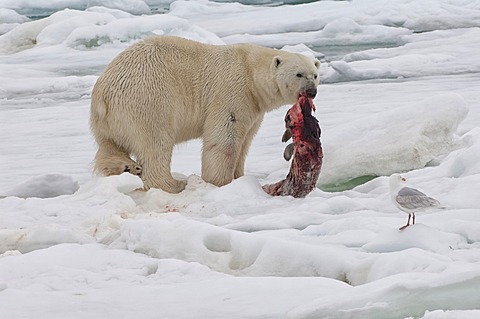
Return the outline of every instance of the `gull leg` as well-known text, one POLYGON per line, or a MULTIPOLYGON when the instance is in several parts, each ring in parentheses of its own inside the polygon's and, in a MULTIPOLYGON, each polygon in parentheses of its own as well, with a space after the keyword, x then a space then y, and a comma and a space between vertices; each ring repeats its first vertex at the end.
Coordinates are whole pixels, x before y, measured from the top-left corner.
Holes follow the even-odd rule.
POLYGON ((411 214, 409 214, 408 217, 407 224, 399 228, 399 230, 402 230, 409 226, 410 221, 411 217, 411 214))
POLYGON ((415 213, 411 214, 413 215, 413 220, 412 225, 415 224, 415 213))

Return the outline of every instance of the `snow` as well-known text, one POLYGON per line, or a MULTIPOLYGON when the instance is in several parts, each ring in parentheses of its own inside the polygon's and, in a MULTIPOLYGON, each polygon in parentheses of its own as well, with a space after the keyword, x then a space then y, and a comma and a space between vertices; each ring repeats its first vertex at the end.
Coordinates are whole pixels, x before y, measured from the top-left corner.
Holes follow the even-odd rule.
POLYGON ((323 185, 343 181, 366 175, 389 175, 393 173, 426 166, 431 161, 455 148, 460 142, 455 135, 458 126, 467 115, 468 109, 465 102, 461 96, 454 94, 442 94, 411 105, 406 105, 401 108, 381 112, 351 120, 347 128, 343 127, 333 128, 330 133, 325 132, 324 136, 326 157, 319 183, 323 185), (328 133, 335 137, 331 141, 328 133), (357 136, 359 132, 363 132, 361 136, 357 136), (354 153, 355 160, 351 161, 354 153))
POLYGON ((6 33, 17 26, 21 23, 28 21, 29 19, 26 17, 17 13, 16 11, 9 9, 4 8, 0 8, 0 22, 1 20, 0 29, 0 35, 6 33))
POLYGON ((166 15, 159 17, 155 15, 145 16, 133 16, 126 13, 121 14, 118 10, 94 7, 84 11, 66 9, 55 13, 44 19, 24 23, 3 36, 0 40, 1 49, 0 53, 12 53, 34 47, 42 47, 63 44, 77 49, 97 47, 105 44, 126 42, 138 39, 150 35, 157 34, 180 35, 194 40, 220 44, 220 40, 213 34, 192 25, 187 21, 183 19, 166 15), (208 42, 203 36, 213 39, 208 42))
POLYGON ((5 195, 25 198, 32 197, 44 198, 55 197, 62 195, 70 195, 75 193, 79 188, 78 181, 73 180, 71 176, 59 174, 46 174, 31 178, 10 190, 6 191, 5 195))
POLYGON ((151 11, 148 5, 143 0, 57 0, 53 1, 49 0, 0 0, 0 7, 15 10, 22 14, 29 15, 36 15, 40 16, 49 14, 67 8, 80 10, 84 10, 90 7, 101 6, 113 9, 117 9, 137 15, 144 14, 149 14, 151 11))
POLYGON ((171 1, 0 0, 0 246, 0 305, 2 318, 79 318, 375 318, 472 319, 480 316, 480 114, 480 0, 403 0, 321 1, 292 5, 251 5, 227 2, 173 1, 167 14, 159 14, 171 1), (90 172, 95 149, 88 124, 91 89, 102 70, 119 52, 144 37, 155 34, 171 34, 211 44, 225 44, 245 41, 302 53, 321 59, 321 83, 315 103, 322 132, 324 162, 317 189, 304 199, 268 196, 260 186, 283 179, 291 165, 283 159, 284 116, 289 104, 267 115, 247 157, 246 175, 221 188, 205 183, 200 177, 201 141, 193 141, 177 146, 172 167, 177 177, 188 180, 186 191, 174 195, 155 189, 141 192, 141 179, 129 174, 100 178, 90 172), (388 175, 400 172, 416 188, 439 200, 447 209, 418 214, 415 224, 400 232, 407 216, 390 201, 388 175))

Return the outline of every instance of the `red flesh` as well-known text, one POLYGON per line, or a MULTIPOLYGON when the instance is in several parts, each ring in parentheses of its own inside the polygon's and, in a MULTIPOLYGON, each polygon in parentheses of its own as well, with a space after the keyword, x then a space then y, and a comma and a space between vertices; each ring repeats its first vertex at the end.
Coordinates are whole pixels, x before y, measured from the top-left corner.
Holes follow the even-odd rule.
POLYGON ((321 170, 323 155, 320 139, 320 128, 317 120, 311 113, 315 108, 312 99, 307 97, 305 93, 300 96, 298 100, 288 111, 285 118, 286 126, 291 130, 293 140, 295 144, 293 159, 289 172, 286 178, 274 184, 264 185, 263 188, 267 193, 273 196, 292 196, 298 198, 302 198, 309 194, 315 187, 321 170))

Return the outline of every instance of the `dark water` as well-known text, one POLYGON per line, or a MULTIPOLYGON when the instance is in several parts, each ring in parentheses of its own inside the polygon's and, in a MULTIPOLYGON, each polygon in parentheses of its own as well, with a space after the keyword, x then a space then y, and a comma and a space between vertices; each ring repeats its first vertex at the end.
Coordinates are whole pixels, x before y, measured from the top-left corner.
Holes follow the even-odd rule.
POLYGON ((322 185, 318 186, 318 188, 326 192, 339 192, 352 189, 357 186, 361 185, 370 181, 378 177, 379 176, 368 175, 366 176, 361 176, 342 183, 332 184, 322 185))

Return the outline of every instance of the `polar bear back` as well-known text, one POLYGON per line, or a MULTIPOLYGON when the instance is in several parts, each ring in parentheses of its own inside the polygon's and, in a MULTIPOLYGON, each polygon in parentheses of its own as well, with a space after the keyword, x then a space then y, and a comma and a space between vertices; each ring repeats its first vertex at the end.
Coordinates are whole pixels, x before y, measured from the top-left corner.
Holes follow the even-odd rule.
MULTIPOLYGON (((261 85, 257 85, 252 68, 266 75, 265 65, 270 66, 270 61, 277 52, 257 46, 244 44, 229 46, 213 46, 174 37, 151 37, 123 51, 107 68, 97 82, 92 95, 92 99, 102 94, 103 100, 108 101, 105 106, 110 111, 99 109, 91 110, 100 115, 110 114, 106 119, 113 127, 117 123, 122 123, 120 130, 127 125, 134 126, 140 122, 152 131, 158 123, 168 122, 170 129, 177 130, 171 134, 178 136, 177 143, 201 136, 205 117, 212 109, 212 104, 261 104, 262 100, 275 101, 270 89, 261 90, 261 85), (164 110, 171 107, 178 109, 174 112, 164 110), (255 56, 252 60, 252 48, 255 56), (158 112, 151 112, 154 107, 158 112), (127 117, 125 112, 132 115, 127 117), (263 60, 269 60, 266 64, 263 60)), ((272 80, 265 78, 264 82, 272 80)), ((264 107, 270 109, 270 104, 264 107)))

